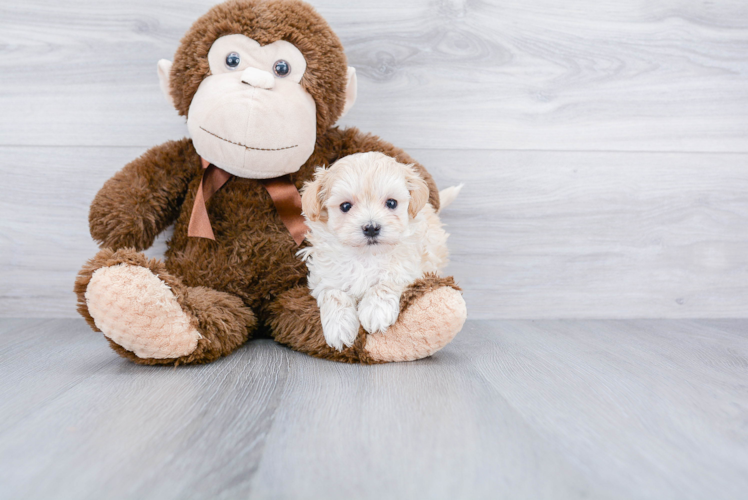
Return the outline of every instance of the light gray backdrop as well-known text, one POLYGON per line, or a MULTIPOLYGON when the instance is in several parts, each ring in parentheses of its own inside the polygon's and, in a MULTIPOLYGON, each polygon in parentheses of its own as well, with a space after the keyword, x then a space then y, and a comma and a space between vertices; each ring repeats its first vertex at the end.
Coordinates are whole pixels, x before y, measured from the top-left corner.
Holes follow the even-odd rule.
MULTIPOLYGON (((695 2, 690 0, 641 0, 618 2, 537 0, 491 1, 315 0, 315 4, 344 42, 350 63, 359 70, 359 102, 343 122, 373 132, 402 147, 427 166, 442 187, 465 182, 463 194, 444 215, 451 233, 452 263, 450 270, 464 287, 471 318, 632 317, 748 317, 748 1, 695 2)), ((97 251, 86 230, 88 205, 105 179, 151 146, 186 135, 185 123, 160 95, 155 62, 172 56, 184 31, 213 1, 2 0, 0 10, 0 316, 75 317, 72 286, 77 269, 97 251)))

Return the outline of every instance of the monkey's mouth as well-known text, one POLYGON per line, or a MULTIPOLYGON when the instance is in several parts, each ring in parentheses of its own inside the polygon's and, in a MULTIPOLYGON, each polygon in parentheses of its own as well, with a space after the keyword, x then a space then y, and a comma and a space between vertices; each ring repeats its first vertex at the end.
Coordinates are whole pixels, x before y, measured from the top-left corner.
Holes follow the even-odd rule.
POLYGON ((286 150, 298 147, 298 145, 294 145, 285 147, 277 148, 261 148, 249 146, 236 142, 229 140, 218 135, 200 126, 199 128, 209 134, 221 140, 231 144, 243 147, 248 150, 267 151, 277 151, 286 150))

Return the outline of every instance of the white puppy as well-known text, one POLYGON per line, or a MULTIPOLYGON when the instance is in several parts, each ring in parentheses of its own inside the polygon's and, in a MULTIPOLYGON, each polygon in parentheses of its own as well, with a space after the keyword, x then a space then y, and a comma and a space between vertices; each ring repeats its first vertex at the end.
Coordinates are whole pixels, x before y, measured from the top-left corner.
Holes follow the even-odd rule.
MULTIPOLYGON (((328 169, 317 168, 314 181, 306 184, 302 197, 302 207, 310 230, 307 236, 310 246, 299 251, 309 270, 309 287, 319 306, 325 339, 330 346, 339 350, 352 345, 358 334, 359 324, 370 333, 383 332, 397 320, 400 308, 400 297, 409 284, 429 273, 436 273, 446 265, 448 254, 446 243, 448 237, 434 209, 428 202, 429 188, 411 165, 402 164, 384 154, 372 152, 351 155, 340 159, 328 169)), ((442 208, 451 202, 459 192, 461 185, 443 190, 440 195, 442 208)))

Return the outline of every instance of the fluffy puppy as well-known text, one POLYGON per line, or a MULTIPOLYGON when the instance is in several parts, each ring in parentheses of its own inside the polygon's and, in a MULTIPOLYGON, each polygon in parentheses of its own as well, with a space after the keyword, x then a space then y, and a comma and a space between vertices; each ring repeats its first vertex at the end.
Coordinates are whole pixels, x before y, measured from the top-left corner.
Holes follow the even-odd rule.
MULTIPOLYGON (((328 169, 318 168, 313 181, 305 185, 302 197, 302 208, 310 230, 306 237, 311 245, 298 252, 309 268, 309 287, 319 306, 325 339, 330 346, 340 350, 353 344, 361 324, 368 333, 384 332, 398 319, 401 295, 407 286, 427 273, 438 273, 447 263, 448 251, 446 243, 448 237, 434 209, 428 202, 429 189, 411 165, 402 164, 381 153, 371 152, 350 155, 339 160, 328 169)), ((459 193, 461 186, 446 189, 440 193, 442 208, 450 203, 459 193)))

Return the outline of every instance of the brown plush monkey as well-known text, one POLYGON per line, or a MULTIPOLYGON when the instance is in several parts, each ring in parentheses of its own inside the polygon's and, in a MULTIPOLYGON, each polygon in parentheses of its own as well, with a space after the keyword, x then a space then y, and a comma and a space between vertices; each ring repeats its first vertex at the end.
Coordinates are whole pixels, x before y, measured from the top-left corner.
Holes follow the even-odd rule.
MULTIPOLYGON (((418 359, 432 354, 448 343, 461 328, 466 316, 465 304, 452 279, 428 276, 412 285, 402 297, 399 320, 384 334, 369 335, 362 328, 354 345, 339 352, 325 343, 317 305, 306 286, 306 267, 296 256, 299 238, 297 191, 313 174, 314 168, 355 152, 380 151, 404 163, 416 163, 400 149, 354 128, 340 129, 333 124, 349 109, 356 97, 356 71, 348 67, 341 43, 324 20, 309 6, 297 0, 239 0, 217 5, 195 23, 182 40, 173 64, 162 60, 158 66, 162 87, 180 114, 186 116, 191 138, 155 146, 108 180, 93 201, 89 217, 91 234, 103 249, 82 268, 75 285, 80 313, 95 331, 102 331, 116 352, 139 364, 208 363, 239 348, 260 327, 269 332, 277 341, 307 354, 338 361, 372 363, 418 359), (164 262, 147 259, 140 251, 151 246, 156 236, 174 222, 174 231, 164 262)), ((430 203, 438 209, 438 191, 428 171, 415 164, 430 188, 430 203)))

